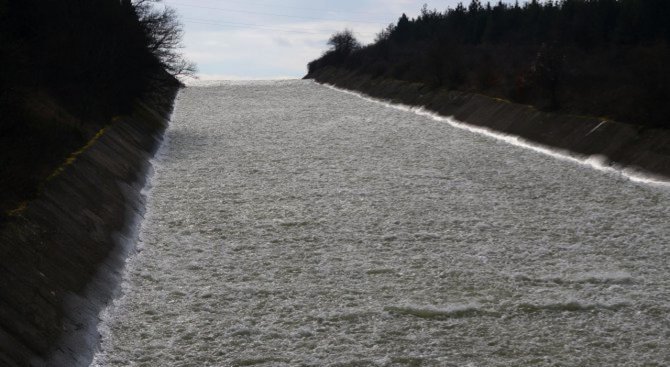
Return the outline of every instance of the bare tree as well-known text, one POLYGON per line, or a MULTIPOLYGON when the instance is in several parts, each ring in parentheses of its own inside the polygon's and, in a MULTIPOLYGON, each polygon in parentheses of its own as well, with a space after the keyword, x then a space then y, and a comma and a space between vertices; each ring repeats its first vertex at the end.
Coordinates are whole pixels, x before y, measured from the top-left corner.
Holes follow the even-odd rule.
POLYGON ((146 38, 147 46, 151 53, 156 57, 167 72, 174 76, 184 76, 195 77, 196 69, 195 64, 185 59, 179 50, 183 48, 182 44, 183 30, 178 18, 177 12, 172 8, 165 6, 159 6, 160 0, 122 0, 131 4, 137 16, 146 38))
POLYGON ((395 29, 395 25, 394 23, 390 23, 387 27, 381 30, 375 37, 375 43, 377 43, 387 41, 390 39, 391 35, 395 29))
POLYGON ((348 55, 352 52, 362 47, 358 40, 354 36, 352 31, 346 28, 344 31, 336 33, 328 40, 328 45, 332 46, 332 50, 336 53, 344 55, 348 55))

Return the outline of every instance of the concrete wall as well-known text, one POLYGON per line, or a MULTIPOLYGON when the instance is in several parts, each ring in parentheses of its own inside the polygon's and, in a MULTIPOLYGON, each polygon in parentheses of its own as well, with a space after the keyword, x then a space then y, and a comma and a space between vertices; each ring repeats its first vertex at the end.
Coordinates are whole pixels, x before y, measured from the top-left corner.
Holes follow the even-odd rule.
POLYGON ((38 198, 16 211, 14 219, 0 229, 0 366, 80 366, 89 365, 99 340, 97 329, 98 315, 118 289, 120 276, 129 249, 127 237, 133 234, 137 219, 143 212, 143 199, 141 193, 149 167, 149 161, 159 145, 171 111, 176 90, 164 101, 138 105, 133 115, 116 119, 111 125, 103 130, 85 147, 70 158, 45 184, 38 198))
POLYGON ((602 155, 608 164, 657 179, 666 180, 670 178, 670 131, 643 127, 594 117, 555 114, 539 111, 531 107, 477 94, 440 90, 432 90, 420 84, 393 80, 375 79, 368 76, 333 68, 324 68, 306 76, 322 83, 327 83, 346 89, 359 91, 371 96, 399 103, 421 106, 445 116, 451 116, 460 121, 517 136, 534 143, 570 152, 575 155, 586 157, 594 155, 602 155))

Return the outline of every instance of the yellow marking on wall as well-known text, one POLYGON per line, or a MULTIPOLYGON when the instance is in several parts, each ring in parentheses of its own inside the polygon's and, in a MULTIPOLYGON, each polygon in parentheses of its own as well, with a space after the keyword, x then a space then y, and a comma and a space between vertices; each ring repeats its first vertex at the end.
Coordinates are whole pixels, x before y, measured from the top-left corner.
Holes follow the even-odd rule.
POLYGON ((25 211, 28 205, 28 201, 23 201, 15 208, 6 212, 7 216, 12 217, 20 215, 23 211, 25 211))
MULTIPOLYGON (((83 147, 76 151, 70 154, 61 165, 54 170, 45 180, 41 185, 42 187, 46 181, 47 182, 53 179, 63 173, 67 167, 71 165, 76 161, 77 157, 83 153, 95 144, 105 133, 108 127, 104 127, 97 132, 83 147)), ((19 204, 16 208, 9 210, 5 213, 9 216, 18 216, 26 210, 28 206, 29 201, 24 201, 19 204)))
POLYGON ((76 161, 77 157, 94 145, 96 141, 106 133, 107 127, 104 127, 97 132, 83 147, 76 151, 70 154, 68 158, 46 178, 46 181, 49 181, 58 176, 69 166, 73 164, 76 161))

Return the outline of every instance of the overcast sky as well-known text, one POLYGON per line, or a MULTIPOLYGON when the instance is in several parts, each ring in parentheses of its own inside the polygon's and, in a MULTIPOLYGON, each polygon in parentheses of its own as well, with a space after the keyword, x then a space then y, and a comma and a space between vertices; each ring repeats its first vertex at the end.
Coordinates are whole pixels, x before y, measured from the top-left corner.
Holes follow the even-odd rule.
POLYGON ((372 42, 376 34, 389 23, 395 22, 404 11, 409 17, 417 17, 423 4, 427 3, 429 8, 442 11, 457 4, 459 0, 440 0, 428 2, 423 0, 203 0, 162 0, 165 4, 177 9, 184 27, 184 54, 198 65, 200 79, 257 79, 302 78, 306 72, 306 64, 321 55, 327 48, 326 42, 331 34, 346 28, 352 29, 359 40, 364 44, 372 42))

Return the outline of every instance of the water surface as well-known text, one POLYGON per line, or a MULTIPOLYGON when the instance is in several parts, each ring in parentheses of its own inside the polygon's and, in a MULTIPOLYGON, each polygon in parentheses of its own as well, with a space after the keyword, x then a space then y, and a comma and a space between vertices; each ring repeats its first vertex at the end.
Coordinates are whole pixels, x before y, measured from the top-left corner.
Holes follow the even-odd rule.
POLYGON ((183 90, 156 171, 138 246, 139 252, 129 262, 123 295, 104 317, 102 347, 93 364, 103 366, 649 366, 670 364, 670 225, 670 194, 667 189, 644 185, 478 135, 423 116, 386 107, 306 81, 229 83, 183 90))

